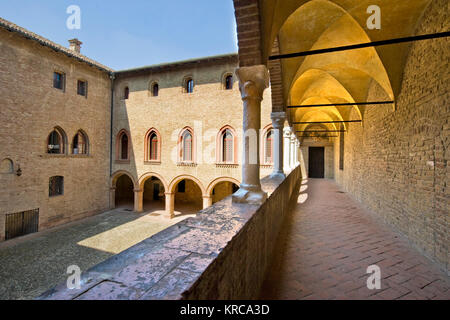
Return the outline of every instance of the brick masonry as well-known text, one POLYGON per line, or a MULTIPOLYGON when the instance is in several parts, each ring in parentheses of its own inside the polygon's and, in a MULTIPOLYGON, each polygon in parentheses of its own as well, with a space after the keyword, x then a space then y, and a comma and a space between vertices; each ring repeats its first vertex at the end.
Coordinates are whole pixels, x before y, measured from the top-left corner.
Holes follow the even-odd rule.
MULTIPOLYGON (((237 80, 234 72, 237 67, 236 54, 213 63, 200 62, 196 64, 156 70, 151 70, 134 74, 117 75, 115 86, 113 132, 115 146, 118 133, 124 128, 131 134, 131 144, 130 161, 124 164, 116 160, 113 164, 113 174, 126 172, 132 177, 136 184, 142 186, 142 182, 155 173, 164 180, 163 185, 168 189, 174 187, 180 176, 196 178, 200 193, 189 199, 195 201, 201 200, 202 195, 211 196, 212 187, 219 178, 229 178, 229 181, 241 181, 242 132, 242 101, 237 80), (216 154, 220 146, 216 141, 221 128, 229 125, 236 135, 235 146, 237 150, 234 164, 219 164, 216 154), (178 140, 182 130, 188 126, 194 131, 195 149, 194 165, 179 165, 178 160, 178 140), (152 127, 159 131, 161 143, 161 157, 158 163, 145 162, 145 135, 152 127), (189 94, 183 92, 183 83, 187 76, 194 80, 194 92, 189 94), (223 82, 225 74, 232 74, 234 83, 232 90, 225 90, 223 82), (160 85, 158 97, 151 96, 151 85, 156 82, 160 85), (124 88, 129 87, 129 99, 123 99, 124 88)), ((270 113, 272 113, 271 92, 268 88, 264 93, 261 110, 261 128, 271 125, 270 113)), ((261 177, 268 175, 273 169, 269 166, 261 167, 261 177)))
MULTIPOLYGON (((335 171, 336 181, 371 210, 408 237, 413 244, 447 270, 450 266, 449 244, 450 244, 449 224, 450 200, 449 178, 450 111, 448 79, 448 70, 450 46, 448 39, 415 42, 411 45, 404 71, 402 89, 396 100, 396 108, 394 112, 390 106, 370 106, 365 109, 363 126, 351 123, 345 137, 344 171, 339 170, 339 141, 335 147, 335 171)), ((416 30, 416 34, 425 34, 448 31, 448 10, 441 9, 447 7, 447 0, 433 1, 416 30)), ((382 89, 376 83, 372 83, 366 101, 389 100, 382 89)), ((355 113, 350 117, 358 117, 355 113)))
POLYGON ((108 73, 87 65, 54 50, 0 28, 0 116, 0 161, 7 157, 13 161, 15 171, 20 166, 22 173, 20 177, 14 174, 0 174, 0 182, 3 186, 0 190, 0 242, 5 236, 5 214, 40 208, 39 226, 40 230, 93 214, 109 208, 109 178, 110 82, 108 73), (61 127, 66 134, 69 148, 76 133, 80 128, 88 134, 90 155, 63 155, 47 155, 47 137, 56 125, 61 127), (64 176, 64 195, 49 198, 49 178, 57 175, 64 176), (66 78, 65 91, 53 88, 53 71, 65 72, 66 78), (77 94, 77 79, 87 80, 89 89, 87 98, 77 94))

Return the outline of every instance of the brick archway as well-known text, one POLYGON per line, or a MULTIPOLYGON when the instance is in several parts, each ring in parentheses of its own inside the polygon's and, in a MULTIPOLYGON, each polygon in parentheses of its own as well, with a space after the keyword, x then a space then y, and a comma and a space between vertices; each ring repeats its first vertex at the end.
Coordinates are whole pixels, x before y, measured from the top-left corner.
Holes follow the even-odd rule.
POLYGON ((206 191, 206 195, 211 196, 212 191, 216 185, 217 185, 222 182, 228 182, 236 184, 238 187, 240 184, 240 183, 237 179, 230 177, 219 177, 210 182, 208 186, 206 191))

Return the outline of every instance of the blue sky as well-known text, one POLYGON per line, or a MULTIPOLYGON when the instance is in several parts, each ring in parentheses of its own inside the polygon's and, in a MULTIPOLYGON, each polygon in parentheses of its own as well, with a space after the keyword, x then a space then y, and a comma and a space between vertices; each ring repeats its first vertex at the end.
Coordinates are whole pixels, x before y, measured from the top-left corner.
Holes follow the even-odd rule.
POLYGON ((82 53, 91 58, 116 70, 138 67, 153 64, 226 53, 237 52, 234 12, 232 0, 110 0, 13 0, 0 0, 0 16, 12 22, 64 46, 68 45, 67 40, 76 37, 83 42, 82 53), (78 5, 81 10, 81 30, 69 30, 66 26, 66 21, 70 15, 65 12, 70 5, 78 5))

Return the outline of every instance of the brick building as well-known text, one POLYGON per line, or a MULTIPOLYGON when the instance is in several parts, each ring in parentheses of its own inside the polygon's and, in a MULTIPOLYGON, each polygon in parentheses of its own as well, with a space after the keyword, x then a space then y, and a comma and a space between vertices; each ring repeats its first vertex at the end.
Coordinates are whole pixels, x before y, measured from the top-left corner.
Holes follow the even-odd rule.
MULTIPOLYGON (((375 1, 381 12, 381 29, 368 27, 369 9, 374 1, 323 0, 289 1, 234 0, 240 53, 114 72, 76 54, 65 57, 69 51, 63 48, 50 50, 48 41, 42 49, 39 42, 22 39, 25 31, 8 32, 8 22, 2 22, 2 68, 10 71, 3 73, 1 102, 11 114, 2 117, 2 137, 9 149, 1 154, 4 179, 14 192, 4 190, 0 199, 7 209, 3 214, 42 206, 44 221, 49 221, 52 214, 42 203, 60 214, 55 208, 71 208, 91 197, 102 197, 99 210, 130 203, 137 212, 160 205, 170 218, 189 203, 188 211, 208 207, 195 218, 174 226, 97 267, 85 275, 90 288, 70 293, 64 286, 47 294, 46 298, 74 299, 79 297, 149 299, 169 298, 202 299, 258 298, 272 259, 277 250, 276 240, 293 202, 297 203, 302 178, 328 178, 395 230, 448 274, 450 257, 448 162, 450 109, 448 83, 449 41, 442 34, 423 41, 409 40, 389 45, 376 43, 385 40, 445 33, 449 28, 448 3, 444 0, 375 1), (36 100, 35 95, 14 97, 16 86, 10 85, 24 76, 30 82, 26 69, 45 65, 41 63, 28 63, 27 56, 34 57, 28 46, 36 46, 62 61, 48 66, 37 88, 47 81, 50 88, 60 85, 61 74, 69 90, 69 71, 82 82, 93 82, 88 72, 96 73, 104 91, 113 93, 96 104, 95 115, 104 119, 104 131, 88 127, 90 122, 64 123, 64 119, 77 118, 41 115, 46 122, 34 143, 35 157, 22 147, 23 159, 15 152, 18 139, 11 138, 11 133, 26 134, 21 123, 14 128, 15 110, 36 100), (59 203, 49 207, 47 179, 64 176, 69 182, 80 178, 68 166, 82 165, 77 160, 86 160, 86 167, 99 176, 96 192, 74 193, 71 204, 59 203), (47 154, 50 147, 77 134, 78 141, 104 141, 101 155, 103 172, 94 166, 95 156, 47 154), (26 71, 18 77, 11 76, 10 61, 4 58, 8 53, 26 71), (258 131, 256 149, 239 135, 240 131, 258 131), (29 164, 39 161, 40 176, 32 175, 29 164), (154 271, 161 276, 154 283, 149 280, 154 271), (209 206, 231 192, 233 196, 209 206), (257 162, 238 161, 256 156, 257 162), (16 178, 18 162, 23 176, 16 178), (146 260, 140 260, 137 253, 146 254, 146 260), (224 189, 217 187, 219 183, 228 183, 224 189), (237 191, 230 183, 241 184, 237 191), (97 275, 106 271, 106 279, 97 275)), ((81 215, 82 210, 68 212, 61 219, 81 215)), ((27 120, 30 110, 26 107, 19 114, 27 120)), ((333 204, 327 203, 318 208, 326 212, 333 204)), ((57 193, 59 178, 50 182, 57 193)), ((63 100, 67 106, 79 97, 63 100)), ((406 274, 416 266, 405 266, 406 274)), ((421 273, 426 274, 430 269, 423 267, 421 273)), ((36 123, 30 119, 29 129, 36 123)))
MULTIPOLYGON (((121 71, 114 71, 80 54, 81 42, 75 39, 70 41, 70 48, 65 48, 5 20, 0 20, 1 57, 1 91, 1 147, 2 173, 0 177, 5 185, 0 194, 0 240, 18 232, 13 217, 25 212, 38 211, 38 218, 31 219, 29 223, 38 223, 33 229, 41 230, 75 220, 119 206, 129 207, 137 211, 163 209, 170 218, 179 213, 195 212, 216 202, 235 191, 241 180, 242 103, 234 72, 238 62, 236 54, 202 58, 121 71), (181 139, 186 132, 190 135, 190 150, 180 159, 180 153, 189 146, 181 139), (7 226, 7 215, 12 224, 7 226), (189 79, 191 88, 187 88, 189 79)), ((268 90, 264 95, 261 138, 262 145, 271 131, 271 98, 268 90)), ((268 155, 261 155, 262 175, 270 174, 272 167, 272 144, 268 155)))

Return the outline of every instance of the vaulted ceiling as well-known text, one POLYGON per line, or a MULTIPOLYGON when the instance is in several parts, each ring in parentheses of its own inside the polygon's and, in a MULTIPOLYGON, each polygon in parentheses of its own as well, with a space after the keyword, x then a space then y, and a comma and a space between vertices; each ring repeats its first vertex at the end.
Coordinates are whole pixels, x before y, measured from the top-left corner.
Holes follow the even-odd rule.
MULTIPOLYGON (((363 43, 410 36, 414 35, 420 19, 431 0, 259 0, 262 61, 268 62, 274 42, 278 41, 279 54, 284 54, 363 43), (367 10, 370 5, 378 5, 381 10, 381 29, 368 30, 367 21, 371 14, 367 10)), ((373 80, 385 91, 387 97, 394 101, 400 90, 404 67, 410 45, 406 43, 315 55, 281 60, 282 82, 282 94, 286 105, 327 104, 366 102, 369 87, 373 80)), ((326 107, 290 109, 290 119, 295 122, 349 120, 352 109, 357 112, 352 114, 362 120, 364 113, 364 106, 345 107, 332 106, 326 107)), ((329 129, 339 129, 340 125, 326 124, 329 129)), ((305 130, 309 125, 297 125, 296 130, 305 130)))

